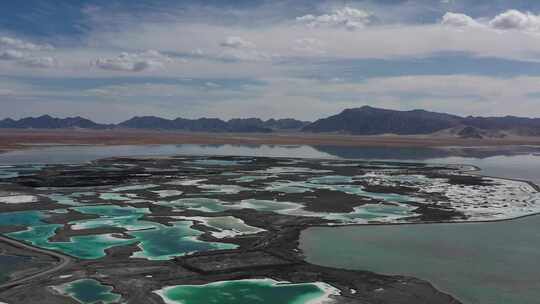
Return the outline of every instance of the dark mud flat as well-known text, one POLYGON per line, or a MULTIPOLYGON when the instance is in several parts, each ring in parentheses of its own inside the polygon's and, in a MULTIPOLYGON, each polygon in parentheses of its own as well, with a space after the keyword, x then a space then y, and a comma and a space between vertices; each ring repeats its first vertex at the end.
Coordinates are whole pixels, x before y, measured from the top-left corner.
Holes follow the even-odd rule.
POLYGON ((40 243, 42 247, 76 240, 81 237, 101 235, 131 242, 106 248, 103 257, 88 259, 72 256, 55 247, 54 251, 72 261, 58 270, 8 287, 0 288, 0 301, 8 303, 77 303, 74 299, 61 294, 53 288, 81 278, 92 278, 112 288, 127 303, 165 303, 155 292, 166 286, 200 284, 221 281, 264 278, 297 283, 310 282, 323 282, 340 290, 340 295, 332 298, 337 303, 371 303, 414 304, 460 303, 452 297, 435 289, 430 283, 410 277, 381 275, 370 272, 329 268, 306 263, 298 247, 299 235, 302 230, 312 226, 463 221, 474 218, 441 191, 422 192, 416 177, 432 178, 445 187, 496 187, 495 181, 470 175, 461 166, 431 166, 423 164, 314 160, 250 157, 169 157, 165 158, 123 158, 105 159, 82 165, 50 165, 20 176, 3 180, 0 189, 2 197, 27 195, 37 198, 32 202, 0 203, 0 213, 38 211, 44 216, 39 224, 0 225, 1 231, 12 236, 12 232, 54 225, 53 233, 40 243), (144 241, 135 237, 138 231, 164 230, 185 219, 191 220, 199 242, 226 244, 237 248, 204 250, 175 255, 169 259, 153 259, 133 256, 141 253, 144 241), (259 230, 253 233, 218 234, 229 231, 203 222, 200 218, 233 218, 259 230), (106 215, 88 212, 87 206, 112 207, 126 214, 106 215), (398 181, 381 184, 379 176, 398 181), (372 173, 380 174, 374 180, 372 173))

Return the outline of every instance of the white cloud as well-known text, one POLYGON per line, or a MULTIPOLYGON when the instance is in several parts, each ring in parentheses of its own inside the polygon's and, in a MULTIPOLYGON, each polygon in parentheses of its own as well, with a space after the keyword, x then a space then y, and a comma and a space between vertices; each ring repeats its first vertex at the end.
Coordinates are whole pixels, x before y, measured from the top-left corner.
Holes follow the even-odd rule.
POLYGON ((226 39, 221 42, 220 41, 220 46, 230 48, 238 49, 255 48, 255 44, 253 42, 249 41, 237 36, 230 36, 225 38, 226 39))
POLYGON ((367 11, 344 6, 343 8, 335 9, 332 13, 315 16, 310 14, 295 18, 299 22, 304 23, 311 27, 330 27, 345 28, 351 30, 362 28, 372 22, 373 14, 367 11))
POLYGON ((459 27, 482 27, 499 30, 514 30, 528 32, 536 32, 540 30, 540 16, 529 12, 523 12, 513 9, 512 10, 508 10, 490 19, 483 18, 475 19, 465 14, 448 12, 442 18, 441 24, 448 26, 459 27))
POLYGON ((497 29, 510 30, 514 29, 514 30, 537 31, 540 29, 540 15, 535 15, 529 12, 525 13, 521 12, 517 10, 509 10, 496 16, 489 22, 489 26, 497 29))
POLYGON ((21 50, 36 51, 43 51, 52 50, 54 49, 51 45, 47 44, 40 45, 24 41, 20 39, 5 36, 1 36, 3 37, 0 37, 0 48, 8 48, 21 50))
POLYGON ((17 50, 9 49, 8 50, 2 51, 0 51, 0 60, 15 60, 22 59, 25 55, 25 54, 17 50))
POLYGON ((56 59, 52 57, 26 57, 21 60, 18 62, 22 65, 27 67, 38 68, 50 68, 54 67, 58 65, 58 63, 56 59))
POLYGON ((481 24, 469 16, 464 14, 458 13, 447 12, 442 18, 441 24, 448 26, 462 27, 471 26, 478 26, 481 24))
POLYGON ((168 56, 164 55, 157 51, 153 50, 149 50, 141 53, 132 53, 122 52, 119 56, 112 58, 99 58, 90 63, 92 65, 104 70, 118 71, 139 72, 141 71, 156 69, 164 67, 164 63, 172 61, 168 56))
MULTIPOLYGON (((222 41, 218 45, 225 49, 218 52, 217 57, 218 58, 226 60, 243 61, 264 61, 271 60, 273 56, 263 51, 256 49, 256 44, 239 36, 228 36, 222 41)), ((202 53, 203 54, 212 57, 212 54, 208 54, 202 53)))
POLYGON ((50 56, 44 56, 43 54, 54 49, 53 47, 47 44, 40 45, 10 37, 2 36, 0 39, 0 60, 9 61, 13 61, 16 65, 33 68, 49 68, 57 66, 58 63, 56 59, 50 56))

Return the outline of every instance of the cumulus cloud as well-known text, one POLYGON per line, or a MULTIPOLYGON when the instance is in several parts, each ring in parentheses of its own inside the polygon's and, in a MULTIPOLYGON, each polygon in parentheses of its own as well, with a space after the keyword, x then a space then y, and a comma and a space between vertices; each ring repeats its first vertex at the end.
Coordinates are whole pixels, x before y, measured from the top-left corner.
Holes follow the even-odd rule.
POLYGON ((164 67, 164 63, 172 61, 169 57, 155 50, 150 50, 140 53, 132 53, 122 52, 119 56, 112 58, 99 58, 90 63, 91 65, 104 70, 117 71, 138 72, 151 69, 155 69, 164 67))
POLYGON ((311 27, 332 27, 345 28, 351 30, 362 28, 372 22, 373 14, 367 11, 344 6, 343 8, 335 9, 332 13, 315 16, 310 14, 295 18, 299 22, 304 23, 311 27))
POLYGON ((448 12, 444 15, 440 23, 447 26, 460 27, 470 27, 474 26, 500 30, 515 30, 529 32, 535 32, 540 30, 540 16, 529 12, 523 12, 512 9, 495 16, 491 19, 475 19, 465 14, 448 12))
POLYGON ((462 27, 471 26, 476 26, 481 25, 475 20, 469 16, 464 14, 458 13, 447 12, 442 18, 441 24, 448 26, 462 27))
POLYGON ((505 12, 496 16, 489 22, 489 26, 498 29, 508 30, 513 29, 517 30, 538 31, 540 28, 540 15, 535 15, 529 12, 525 13, 521 12, 517 10, 509 10, 505 12))
POLYGON ((18 65, 33 68, 49 68, 57 66, 58 62, 55 58, 48 56, 43 56, 43 52, 52 51, 54 48, 48 44, 40 45, 25 41, 15 38, 3 36, 4 37, 0 37, 0 60, 11 61, 18 65))
POLYGON ((230 36, 225 38, 221 43, 220 41, 220 46, 224 47, 237 49, 248 48, 255 48, 255 44, 253 42, 249 41, 237 36, 230 36))
POLYGON ((54 49, 51 45, 47 44, 40 45, 24 41, 20 39, 5 36, 1 36, 3 37, 0 37, 0 48, 7 48, 20 50, 37 51, 52 50, 54 49))

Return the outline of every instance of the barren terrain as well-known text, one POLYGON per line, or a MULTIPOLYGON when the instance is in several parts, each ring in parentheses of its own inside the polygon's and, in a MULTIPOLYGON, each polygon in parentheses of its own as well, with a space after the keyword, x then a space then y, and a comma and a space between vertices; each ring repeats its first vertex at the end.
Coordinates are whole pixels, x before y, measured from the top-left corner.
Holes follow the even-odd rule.
POLYGON ((19 130, 5 129, 0 131, 0 151, 3 151, 26 148, 33 145, 53 145, 57 144, 76 145, 139 145, 162 144, 253 144, 298 145, 322 145, 345 146, 374 147, 406 147, 487 146, 540 145, 540 137, 519 137, 515 136, 503 138, 473 139, 466 139, 449 136, 423 135, 400 136, 396 135, 364 136, 359 136, 336 134, 282 133, 267 134, 207 133, 172 132, 129 130, 108 130, 104 131, 88 130, 19 130))

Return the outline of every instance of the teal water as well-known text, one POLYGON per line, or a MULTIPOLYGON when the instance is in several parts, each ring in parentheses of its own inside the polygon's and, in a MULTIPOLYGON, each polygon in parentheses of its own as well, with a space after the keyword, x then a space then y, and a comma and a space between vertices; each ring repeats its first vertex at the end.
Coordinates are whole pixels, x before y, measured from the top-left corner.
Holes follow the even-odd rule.
POLYGON ((96 206, 92 206, 76 207, 70 208, 82 213, 89 214, 112 217, 149 214, 150 210, 147 208, 139 208, 128 206, 104 205, 100 205, 96 206))
POLYGON ((42 220, 45 216, 42 212, 38 211, 21 211, 19 212, 14 212, 0 213, 0 226, 20 225, 29 226, 44 224, 42 220))
POLYGON ((69 195, 57 193, 51 193, 53 194, 44 195, 46 196, 59 204, 70 206, 78 206, 82 205, 81 203, 74 198, 73 199, 73 195, 69 195))
POLYGON ((139 246, 142 251, 135 252, 132 257, 139 258, 145 258, 151 260, 167 260, 177 256, 182 256, 193 252, 208 251, 220 249, 233 249, 238 247, 233 244, 200 241, 196 238, 203 233, 191 228, 192 222, 190 221, 175 222, 171 227, 162 225, 157 229, 152 229, 140 231, 133 231, 128 233, 134 237, 140 242, 139 246))
POLYGON ((334 228, 312 228, 302 231, 300 245, 309 262, 330 267, 375 271, 379 273, 409 275, 427 280, 435 284, 438 288, 448 292, 468 304, 539 304, 540 294, 540 272, 537 267, 540 257, 540 215, 516 220, 503 222, 456 224, 438 224, 383 226, 354 226, 334 228))
POLYGON ((52 224, 45 225, 33 226, 24 231, 8 233, 7 236, 23 241, 27 242, 39 247, 58 251, 82 259, 97 259, 105 256, 105 250, 116 246, 132 244, 137 240, 117 238, 109 234, 98 235, 76 236, 71 238, 69 242, 50 242, 49 238, 55 235, 55 231, 62 225, 52 224))
POLYGON ((70 222, 72 230, 79 230, 97 228, 110 227, 123 228, 129 231, 148 229, 157 229, 161 227, 160 224, 153 222, 141 220, 142 217, 146 214, 150 214, 150 210, 147 208, 138 208, 127 206, 122 207, 114 205, 102 205, 98 206, 94 206, 76 207, 72 209, 85 214, 91 214, 101 216, 96 219, 74 221, 70 222))
POLYGON ((329 286, 324 284, 309 283, 301 284, 294 284, 278 282, 268 279, 260 279, 258 280, 250 280, 228 281, 211 283, 204 285, 182 285, 165 288, 157 292, 167 303, 190 304, 215 303, 226 304, 307 304, 315 300, 322 300, 328 297, 325 289, 333 289, 329 286))
POLYGON ((72 229, 77 230, 108 227, 123 228, 127 230, 126 234, 133 237, 129 239, 116 237, 110 234, 72 236, 68 242, 54 242, 48 241, 62 225, 56 224, 46 224, 41 220, 46 216, 38 211, 32 211, 0 213, 0 226, 17 225, 27 226, 26 230, 8 233, 7 236, 44 248, 58 251, 82 259, 96 259, 104 257, 107 249, 118 246, 133 244, 139 242, 140 252, 136 252, 133 256, 155 260, 164 260, 194 252, 221 249, 235 249, 236 245, 224 243, 202 241, 197 239, 203 232, 191 228, 193 221, 180 221, 173 223, 173 226, 167 226, 154 222, 140 220, 144 215, 151 213, 147 208, 123 207, 112 205, 101 205, 97 206, 71 207, 80 213, 99 215, 98 219, 71 221, 72 229))
POLYGON ((83 279, 68 283, 58 288, 61 292, 73 298, 78 302, 84 304, 101 304, 118 303, 121 298, 120 295, 112 292, 113 288, 111 287, 102 285, 101 283, 95 280, 91 279, 83 279))

